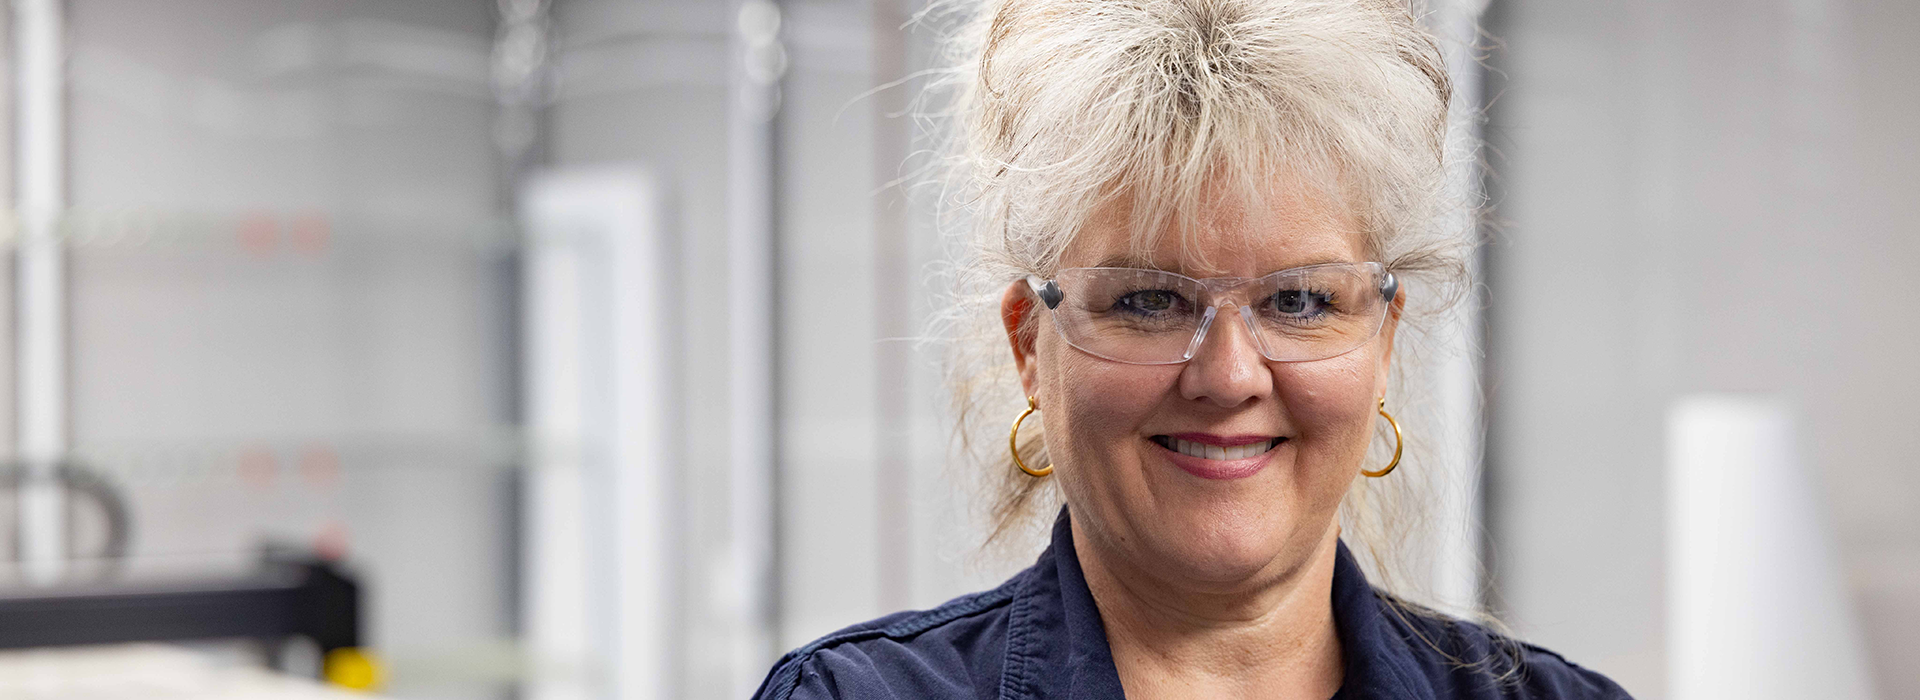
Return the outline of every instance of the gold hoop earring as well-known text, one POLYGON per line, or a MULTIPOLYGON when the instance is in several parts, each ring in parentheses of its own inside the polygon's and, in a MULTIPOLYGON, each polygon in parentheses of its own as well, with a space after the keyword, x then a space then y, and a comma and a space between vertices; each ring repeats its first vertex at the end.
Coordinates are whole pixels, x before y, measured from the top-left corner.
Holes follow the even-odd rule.
POLYGON ((1392 458, 1386 467, 1377 471, 1368 471, 1363 469, 1361 472, 1364 476, 1377 478, 1386 476, 1396 468, 1401 458, 1404 445, 1402 431, 1393 416, 1384 410, 1385 398, 1383 397, 1379 400, 1378 409, 1378 415, 1387 419, 1394 432, 1395 440, 1395 450, 1392 458))
POLYGON ((1022 459, 1018 452, 1017 438, 1019 427, 1026 417, 1037 411, 1037 401, 1035 396, 1027 396, 1028 407, 1014 420, 1009 437, 1009 448, 1015 465, 1023 472, 1033 477, 1044 477, 1052 473, 1053 465, 1049 464, 1045 467, 1037 470, 1029 467, 1022 459))

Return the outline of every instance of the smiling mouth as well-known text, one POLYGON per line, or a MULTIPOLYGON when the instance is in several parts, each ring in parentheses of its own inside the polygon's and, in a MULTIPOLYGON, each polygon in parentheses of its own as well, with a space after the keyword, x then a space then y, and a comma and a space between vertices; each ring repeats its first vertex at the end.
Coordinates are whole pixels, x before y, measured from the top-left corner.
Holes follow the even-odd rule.
POLYGON ((1154 435, 1150 440, 1169 450, 1193 457, 1212 460, 1227 461, 1251 458, 1272 450, 1288 438, 1281 437, 1244 445, 1227 447, 1183 440, 1166 435, 1154 435))

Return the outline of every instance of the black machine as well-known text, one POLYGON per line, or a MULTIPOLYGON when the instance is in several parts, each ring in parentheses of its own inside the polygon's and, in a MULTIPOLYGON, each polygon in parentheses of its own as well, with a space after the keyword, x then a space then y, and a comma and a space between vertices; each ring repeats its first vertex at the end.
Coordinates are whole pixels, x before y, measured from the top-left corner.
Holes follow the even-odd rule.
POLYGON ((256 574, 232 579, 140 587, 97 585, 0 591, 0 648, 13 648, 150 641, 176 641, 233 638, 255 639, 272 645, 300 635, 312 639, 323 652, 360 647, 359 585, 333 563, 270 552, 256 574))
MULTIPOLYGON (((223 579, 162 583, 114 583, 113 566, 126 556, 131 526, 127 505, 110 479, 82 465, 63 463, 51 472, 69 497, 92 502, 105 517, 107 536, 96 559, 109 562, 108 576, 96 583, 64 584, 54 588, 0 588, 0 649, 155 641, 254 639, 272 649, 297 636, 315 641, 323 657, 334 650, 354 650, 361 645, 360 591, 356 580, 339 565, 300 550, 265 548, 260 566, 250 574, 223 579)), ((17 492, 27 470, 18 464, 0 468, 0 490, 17 492)))

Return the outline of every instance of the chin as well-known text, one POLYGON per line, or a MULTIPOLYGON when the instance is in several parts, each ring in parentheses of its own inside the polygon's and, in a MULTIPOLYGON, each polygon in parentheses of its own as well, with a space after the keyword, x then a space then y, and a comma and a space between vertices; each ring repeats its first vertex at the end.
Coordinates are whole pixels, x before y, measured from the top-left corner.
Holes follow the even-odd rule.
POLYGON ((1264 508, 1228 508, 1202 509, 1193 513, 1195 517, 1168 519, 1181 524, 1163 530, 1156 544, 1161 551, 1157 557, 1191 580, 1223 585, 1228 587, 1275 574, 1275 566, 1282 566, 1293 538, 1288 536, 1302 525, 1264 508))

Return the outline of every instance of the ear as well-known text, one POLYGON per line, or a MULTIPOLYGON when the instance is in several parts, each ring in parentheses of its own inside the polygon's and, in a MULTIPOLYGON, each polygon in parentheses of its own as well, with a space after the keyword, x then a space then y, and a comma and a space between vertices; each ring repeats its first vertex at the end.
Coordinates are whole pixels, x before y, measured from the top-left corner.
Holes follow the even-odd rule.
POLYGON ((1396 289, 1396 293, 1389 305, 1388 313, 1379 334, 1379 342, 1383 343, 1376 374, 1376 397, 1383 395, 1391 375, 1392 359, 1398 322, 1402 316, 1408 292, 1402 284, 1396 289))
POLYGON ((1001 313, 1003 323, 1013 354, 1024 392, 1027 396, 1036 396, 1038 384, 1037 371, 1036 334, 1030 330, 1035 319, 1030 319, 1029 315, 1037 311, 1036 301, 1024 280, 1017 280, 1008 286, 1002 298, 1001 313))

